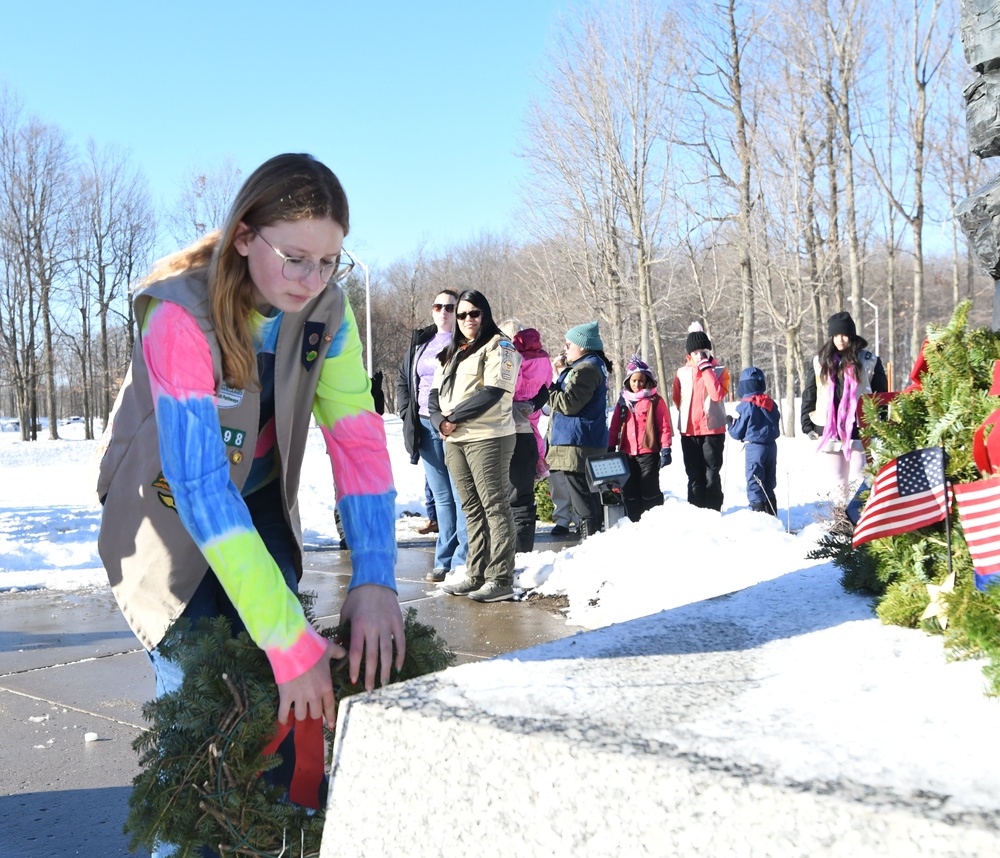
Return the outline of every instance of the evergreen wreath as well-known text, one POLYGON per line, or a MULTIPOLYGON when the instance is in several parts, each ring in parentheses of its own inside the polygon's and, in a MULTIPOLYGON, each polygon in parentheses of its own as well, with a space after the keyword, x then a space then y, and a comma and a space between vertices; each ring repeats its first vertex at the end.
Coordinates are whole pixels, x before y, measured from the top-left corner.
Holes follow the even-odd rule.
POLYGON ((535 482, 533 492, 536 505, 536 514, 539 521, 550 523, 553 521, 554 504, 552 499, 549 479, 547 478, 535 482))
MULTIPOLYGON (((144 705, 143 714, 151 726, 132 742, 140 757, 141 772, 134 780, 124 832, 130 835, 130 850, 153 849, 157 842, 176 844, 178 858, 200 857, 203 844, 223 854, 263 858, 318 856, 324 824, 325 800, 317 812, 289 802, 286 787, 269 783, 265 775, 283 762, 279 754, 263 755, 277 726, 278 691, 269 661, 245 631, 233 637, 229 621, 221 617, 196 622, 178 621, 171 628, 157 649, 185 671, 181 688, 144 705)), ((440 670, 453 664, 454 657, 432 627, 419 623, 411 607, 404 617, 406 652, 403 668, 389 681, 396 682, 440 670)), ((356 684, 350 683, 346 658, 330 665, 337 701, 364 690, 362 676, 356 684)), ((319 631, 339 643, 349 641, 349 623, 319 631)), ((299 595, 308 619, 313 622, 312 595, 299 595)), ((334 733, 325 729, 328 767, 334 733)))
MULTIPOLYGON (((842 572, 841 584, 848 590, 875 596, 875 612, 883 622, 943 635, 948 658, 985 658, 986 694, 1000 697, 1000 586, 992 586, 984 592, 975 588, 972 562, 955 505, 950 513, 952 566, 956 583, 952 592, 938 594, 946 624, 938 617, 922 618, 931 600, 929 586, 937 591, 948 575, 949 547, 943 522, 908 533, 873 540, 852 549, 853 528, 841 514, 810 557, 831 559, 842 572)), ((928 369, 921 379, 922 389, 900 394, 891 404, 889 419, 880 419, 873 403, 865 403, 866 428, 862 429, 872 461, 870 471, 874 473, 890 460, 920 447, 943 446, 947 455, 947 473, 950 483, 972 482, 982 478, 973 458, 973 436, 979 425, 998 407, 997 397, 990 395, 994 362, 1000 358, 1000 333, 985 328, 967 329, 970 300, 958 305, 947 327, 929 326, 924 354, 928 369)))

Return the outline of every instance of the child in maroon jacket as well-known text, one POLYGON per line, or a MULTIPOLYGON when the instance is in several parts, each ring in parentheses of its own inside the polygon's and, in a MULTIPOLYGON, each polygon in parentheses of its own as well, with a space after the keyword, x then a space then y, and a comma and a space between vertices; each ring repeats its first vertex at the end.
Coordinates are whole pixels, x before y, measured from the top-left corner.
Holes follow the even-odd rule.
POLYGON ((627 365, 624 387, 612 415, 609 431, 609 451, 620 451, 628 456, 630 476, 623 489, 623 497, 627 513, 631 521, 638 521, 643 513, 652 507, 664 504, 659 481, 659 469, 671 464, 672 426, 667 405, 657 392, 655 376, 649 366, 634 354, 627 365))

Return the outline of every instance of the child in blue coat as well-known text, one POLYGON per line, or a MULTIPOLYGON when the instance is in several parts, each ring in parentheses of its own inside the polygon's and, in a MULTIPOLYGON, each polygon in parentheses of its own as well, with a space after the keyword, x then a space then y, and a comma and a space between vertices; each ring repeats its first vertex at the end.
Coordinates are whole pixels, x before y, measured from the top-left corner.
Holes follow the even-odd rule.
POLYGON ((737 390, 740 401, 736 408, 737 417, 729 423, 729 434, 736 440, 745 442, 747 495, 752 510, 776 515, 776 440, 780 433, 780 413, 773 400, 766 392, 766 384, 763 371, 756 367, 748 367, 742 371, 737 390))

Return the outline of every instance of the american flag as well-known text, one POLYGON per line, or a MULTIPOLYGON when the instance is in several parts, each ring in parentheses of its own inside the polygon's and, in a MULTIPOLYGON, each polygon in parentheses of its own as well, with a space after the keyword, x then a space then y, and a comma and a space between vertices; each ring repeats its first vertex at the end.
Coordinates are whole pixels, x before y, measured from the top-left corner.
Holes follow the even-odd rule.
POLYGON ((978 589, 985 590, 994 578, 1000 574, 1000 476, 971 483, 954 485, 953 490, 967 544, 972 558, 975 571, 975 582, 978 589))
POLYGON ((944 471, 943 447, 930 447, 916 450, 894 459, 881 468, 875 478, 869 498, 855 528, 852 541, 854 548, 873 539, 906 533, 943 520, 946 515, 946 485, 944 471))

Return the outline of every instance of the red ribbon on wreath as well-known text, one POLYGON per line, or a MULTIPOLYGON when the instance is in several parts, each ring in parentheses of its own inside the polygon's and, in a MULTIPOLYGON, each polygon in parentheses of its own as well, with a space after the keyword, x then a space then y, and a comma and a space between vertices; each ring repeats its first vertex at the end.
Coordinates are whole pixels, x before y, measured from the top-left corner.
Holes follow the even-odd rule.
POLYGON ((289 791, 289 798, 295 804, 317 810, 321 809, 319 795, 324 775, 325 750, 323 728, 323 720, 319 718, 307 718, 303 720, 296 720, 292 711, 284 725, 278 722, 276 735, 263 751, 264 755, 272 755, 277 753, 279 746, 289 733, 293 733, 295 756, 294 768, 289 791))
MULTIPOLYGON (((975 431, 973 441, 973 455, 975 463, 982 473, 990 475, 1000 468, 1000 432, 992 431, 1000 421, 1000 407, 987 417, 975 431)), ((1000 360, 994 362, 992 385, 989 392, 990 396, 1000 396, 1000 360)))

